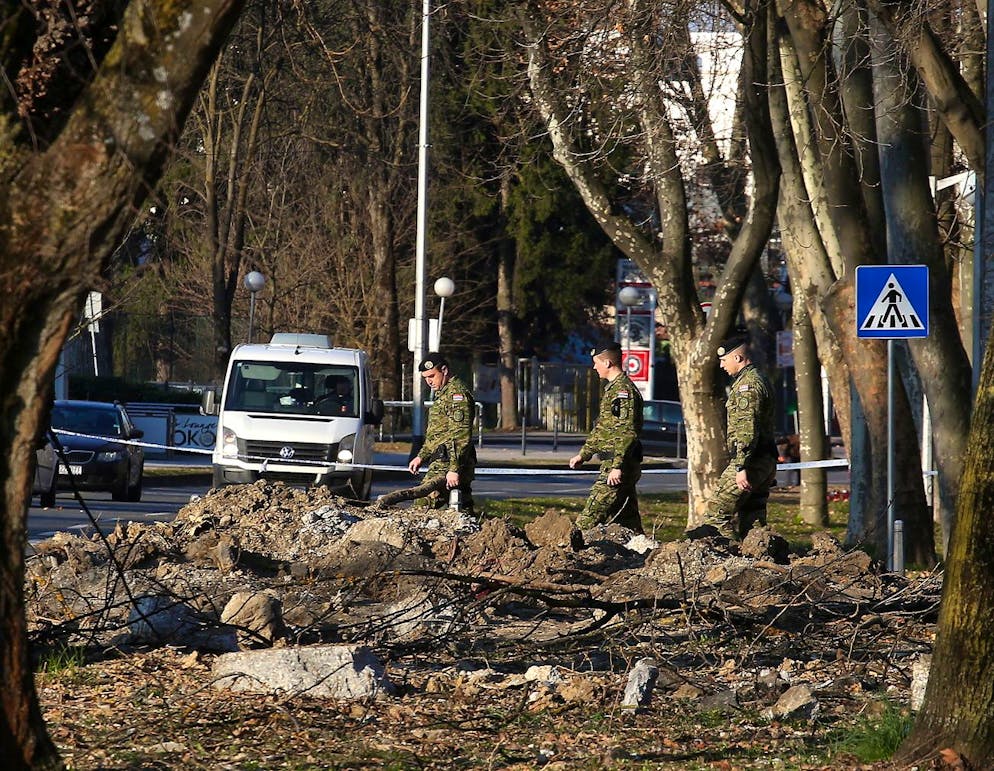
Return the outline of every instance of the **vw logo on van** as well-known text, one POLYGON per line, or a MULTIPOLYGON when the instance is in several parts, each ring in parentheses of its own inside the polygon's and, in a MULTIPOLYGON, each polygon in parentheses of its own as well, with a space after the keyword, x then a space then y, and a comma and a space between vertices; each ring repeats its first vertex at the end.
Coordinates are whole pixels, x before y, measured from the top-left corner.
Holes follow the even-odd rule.
POLYGON ((289 446, 285 446, 280 449, 279 454, 281 458, 286 459, 291 459, 295 455, 293 447, 289 446))

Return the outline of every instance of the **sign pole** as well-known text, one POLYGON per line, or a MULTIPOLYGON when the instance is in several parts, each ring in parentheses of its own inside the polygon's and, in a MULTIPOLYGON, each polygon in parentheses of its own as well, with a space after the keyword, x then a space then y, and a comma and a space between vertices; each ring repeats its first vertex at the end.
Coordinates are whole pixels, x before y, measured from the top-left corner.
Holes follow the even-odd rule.
POLYGON ((895 359, 893 339, 887 339, 887 408, 888 412, 887 427, 887 503, 886 507, 887 515, 887 558, 886 563, 889 571, 894 571, 894 488, 895 466, 894 439, 894 365, 895 359))
POLYGON ((929 333, 928 267, 923 265, 857 265, 855 273, 857 338, 887 339, 887 477, 886 504, 887 520, 886 563, 888 570, 894 571, 896 562, 903 563, 903 537, 901 557, 894 554, 895 540, 895 460, 894 441, 895 361, 894 340, 927 337, 929 333))

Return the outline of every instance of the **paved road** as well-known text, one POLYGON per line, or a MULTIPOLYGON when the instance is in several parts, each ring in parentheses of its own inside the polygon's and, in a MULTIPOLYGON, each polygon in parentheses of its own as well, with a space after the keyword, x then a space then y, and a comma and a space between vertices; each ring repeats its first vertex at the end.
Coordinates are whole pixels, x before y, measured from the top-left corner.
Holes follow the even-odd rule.
MULTIPOLYGON (((202 495, 209 489, 210 477, 205 472, 202 482, 189 481, 179 485, 155 485, 154 477, 146 476, 143 498, 140 503, 114 502, 108 493, 84 493, 84 499, 91 513, 107 533, 119 521, 170 521, 182 506, 189 502, 192 496, 202 495)), ((594 478, 593 474, 567 474, 545 469, 534 475, 525 475, 523 470, 517 475, 481 476, 474 482, 474 496, 480 499, 519 497, 585 496, 594 478)), ((60 530, 90 531, 90 521, 83 508, 68 491, 59 491, 55 508, 44 509, 33 504, 29 512, 28 535, 30 541, 42 539, 60 530)), ((664 476, 645 476, 640 486, 641 492, 651 492, 685 488, 685 474, 678 473, 664 476)), ((412 485, 416 477, 397 474, 374 483, 373 496, 412 485)))
MULTIPOLYGON (((568 472, 568 460, 580 446, 583 436, 555 435, 548 432, 528 435, 525 455, 521 454, 521 436, 512 434, 487 435, 483 446, 478 448, 480 469, 519 467, 499 475, 480 474, 474 483, 474 496, 480 499, 535 497, 586 496, 595 474, 577 474, 568 472)), ((149 461, 148 466, 198 463, 203 471, 187 477, 180 483, 157 483, 155 475, 146 475, 143 499, 140 503, 115 502, 105 493, 83 493, 92 515, 108 533, 118 521, 169 521, 194 495, 202 495, 209 489, 210 475, 203 455, 192 458, 164 463, 149 461)), ((86 530, 92 526, 83 508, 68 491, 59 491, 56 508, 46 510, 33 505, 29 511, 28 536, 30 541, 40 540, 62 530, 86 530)), ((650 459, 639 486, 640 493, 651 493, 686 489, 686 475, 675 459, 650 459), (669 467, 661 473, 653 472, 652 467, 669 467)), ((411 485, 415 479, 404 471, 408 456, 400 453, 379 453, 376 459, 377 464, 395 466, 399 471, 395 474, 379 474, 373 488, 373 496, 411 485)), ((831 471, 829 478, 831 484, 846 484, 847 472, 831 471)), ((794 483, 786 474, 781 474, 781 484, 794 483)), ((584 468, 594 472, 596 464, 590 463, 584 468)))

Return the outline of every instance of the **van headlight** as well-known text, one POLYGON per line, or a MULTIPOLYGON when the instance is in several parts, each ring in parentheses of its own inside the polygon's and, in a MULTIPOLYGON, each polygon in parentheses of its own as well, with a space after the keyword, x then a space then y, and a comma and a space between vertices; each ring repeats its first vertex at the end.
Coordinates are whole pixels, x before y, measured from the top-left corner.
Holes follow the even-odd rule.
POLYGON ((222 432, 221 449, 221 453, 222 457, 231 458, 235 458, 238 456, 237 437, 235 433, 232 429, 225 427, 222 432))
POLYGON ((354 459, 354 448, 356 437, 355 433, 344 437, 339 444, 339 449, 336 457, 338 462, 351 464, 354 459))

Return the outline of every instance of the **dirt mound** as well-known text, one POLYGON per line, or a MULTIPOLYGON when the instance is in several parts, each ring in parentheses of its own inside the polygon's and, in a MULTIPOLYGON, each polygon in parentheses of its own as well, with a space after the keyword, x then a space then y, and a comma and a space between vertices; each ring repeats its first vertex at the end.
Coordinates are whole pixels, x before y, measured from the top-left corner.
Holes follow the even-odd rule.
POLYGON ((384 611, 380 606, 416 596, 430 596, 433 602, 465 603, 500 588, 508 599, 616 611, 639 606, 671 607, 688 602, 724 602, 758 609, 795 601, 798 594, 817 603, 833 597, 849 603, 880 599, 885 589, 862 553, 847 553, 829 539, 815 539, 817 551, 789 563, 782 539, 770 530, 754 531, 741 547, 719 538, 658 544, 618 526, 599 527, 581 534, 564 515, 551 510, 522 529, 504 520, 488 519, 481 523, 450 510, 388 509, 346 501, 323 488, 304 490, 264 481, 219 489, 189 503, 170 524, 133 524, 116 528, 105 540, 62 534, 40 544, 28 564, 28 597, 32 628, 49 637, 85 638, 89 642, 126 644, 136 596, 172 597, 195 611, 203 625, 221 627, 220 611, 235 592, 268 592, 280 600, 288 618, 292 640, 358 639, 355 618, 369 619, 384 611))

